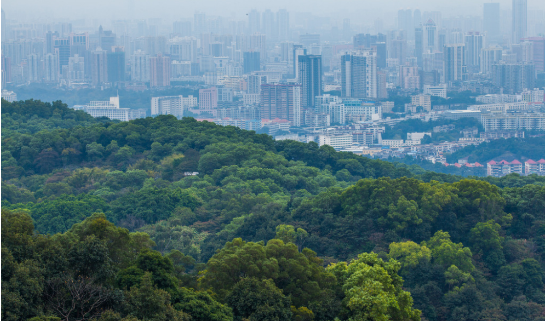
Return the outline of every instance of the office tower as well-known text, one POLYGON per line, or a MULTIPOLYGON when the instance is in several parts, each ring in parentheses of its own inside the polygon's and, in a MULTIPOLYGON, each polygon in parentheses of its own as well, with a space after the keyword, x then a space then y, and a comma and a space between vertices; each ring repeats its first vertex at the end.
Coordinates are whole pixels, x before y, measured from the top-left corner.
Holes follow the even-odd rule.
POLYGON ((249 26, 248 24, 249 30, 249 34, 252 34, 257 33, 261 31, 260 14, 257 10, 253 9, 248 15, 248 20, 249 26))
POLYGON ((260 58, 265 61, 266 61, 267 55, 267 46, 266 35, 257 33, 256 34, 252 34, 250 37, 250 48, 248 48, 252 51, 256 51, 260 52, 260 58))
POLYGON ((388 66, 386 65, 387 55, 387 47, 385 42, 377 42, 374 46, 376 53, 376 60, 377 68, 380 69, 384 69, 388 66))
POLYGON ((408 35, 410 30, 414 28, 413 24, 413 20, 412 11, 411 9, 400 9, 398 12, 398 20, 397 18, 398 24, 398 30, 404 30, 407 34, 408 35))
POLYGON ((267 76, 255 75, 249 75, 248 78, 248 86, 247 93, 250 94, 260 94, 261 90, 261 85, 267 83, 267 76))
POLYGON ((248 74, 254 71, 258 71, 261 69, 260 66, 260 52, 244 52, 243 55, 243 72, 244 74, 248 74))
POLYGON ((419 9, 415 9, 413 13, 413 28, 415 28, 419 27, 422 23, 422 15, 420 10, 419 9))
POLYGON ((49 82, 57 82, 59 78, 59 62, 58 55, 56 54, 46 54, 44 57, 44 81, 49 82))
POLYGON ((150 87, 163 87, 170 86, 170 58, 167 56, 162 56, 162 54, 159 54, 155 57, 150 57, 150 87))
POLYGON ((291 63, 293 63, 293 49, 294 45, 293 42, 282 42, 280 45, 280 51, 281 61, 291 63))
POLYGON ((545 71, 545 37, 530 37, 523 40, 526 42, 531 42, 533 45, 533 52, 532 56, 533 58, 533 62, 535 66, 536 72, 540 73, 545 71))
POLYGON ((61 72, 62 68, 62 66, 67 66, 68 64, 68 60, 70 56, 70 42, 68 38, 59 38, 54 40, 54 50, 56 55, 58 56, 59 62, 58 69, 59 67, 59 73, 61 72))
POLYGON ((484 3, 483 10, 483 32, 485 32, 490 43, 497 44, 501 42, 500 12, 500 3, 484 3))
POLYGON ((125 55, 123 47, 112 47, 112 51, 108 52, 107 55, 108 82, 112 83, 112 84, 125 81, 125 55))
POLYGON ((85 62, 84 57, 81 57, 77 54, 73 55, 75 56, 69 58, 68 71, 68 80, 70 83, 75 82, 83 82, 85 79, 85 62))
POLYGON ((351 26, 350 19, 346 18, 344 19, 343 20, 343 39, 347 39, 346 40, 350 39, 352 31, 351 30, 351 26))
POLYGON ((384 99, 388 98, 387 85, 387 73, 384 71, 377 71, 377 98, 380 99, 384 99))
POLYGON ((289 14, 286 9, 282 9, 277 12, 277 17, 276 21, 278 26, 278 39, 282 41, 288 40, 289 38, 289 14))
POLYGON ((263 12, 262 17, 262 32, 270 38, 268 39, 277 39, 278 34, 275 21, 275 16, 271 10, 268 9, 263 12))
POLYGON ((439 49, 438 46, 438 37, 437 28, 435 23, 433 20, 429 19, 424 26, 424 38, 423 36, 424 44, 424 52, 428 51, 433 52, 439 49))
POLYGON ((491 47, 487 48, 483 48, 481 54, 480 72, 484 75, 490 75, 492 72, 492 66, 499 63, 502 59, 502 48, 498 47, 491 47))
POLYGON ((171 60, 197 62, 197 39, 193 37, 176 37, 168 40, 168 45, 169 49, 169 53, 171 57, 171 60))
POLYGON ((1 9, 1 38, 3 42, 8 40, 8 33, 7 28, 6 17, 5 13, 3 9, 1 9))
POLYGON ((320 45, 320 35, 318 34, 310 34, 306 33, 308 34, 303 34, 299 36, 299 41, 304 47, 308 48, 313 45, 320 45))
POLYGON ((190 21, 176 21, 174 22, 173 23, 173 33, 175 36, 184 37, 190 37, 192 34, 192 25, 190 21))
POLYGON ((423 38, 424 36, 423 29, 422 25, 419 25, 419 26, 415 28, 415 55, 417 58, 417 64, 419 68, 422 68, 423 64, 423 38))
POLYGON ((298 58, 299 75, 298 82, 301 83, 301 91, 302 95, 301 104, 302 108, 310 108, 314 107, 314 98, 317 96, 322 95, 322 64, 320 55, 300 55, 298 58))
POLYGON ((218 103, 218 91, 216 87, 210 87, 212 88, 203 89, 199 89, 199 99, 198 103, 199 105, 199 109, 202 110, 209 111, 217 109, 218 103))
POLYGON ((396 39, 391 41, 391 45, 390 58, 398 59, 397 60, 400 65, 405 64, 405 60, 407 56, 407 41, 403 39, 396 39))
POLYGON ((444 74, 443 72, 445 83, 465 80, 464 79, 465 69, 465 65, 464 44, 452 44, 444 46, 444 74))
POLYGON ((369 51, 360 54, 346 54, 341 56, 341 82, 342 86, 341 95, 343 97, 358 98, 377 98, 377 76, 376 53, 369 51))
POLYGON ((41 74, 40 66, 40 62, 38 58, 38 55, 34 54, 29 54, 28 57, 27 61, 28 67, 28 76, 27 80, 30 82, 37 82, 41 80, 40 78, 41 74))
POLYGON ((108 30, 104 31, 101 25, 99 28, 99 46, 104 50, 110 52, 112 47, 116 46, 116 35, 110 30, 108 30))
POLYGON ((70 45, 70 55, 73 56, 76 54, 82 57, 84 56, 86 51, 89 50, 89 37, 88 33, 83 33, 79 34, 71 33, 69 37, 70 45))
POLYGON ((513 95, 521 92, 526 89, 531 89, 535 87, 535 68, 533 64, 509 64, 501 63, 499 64, 493 65, 492 72, 492 77, 494 85, 503 89, 503 93, 513 95))
POLYGON ((306 55, 307 53, 306 49, 302 48, 302 45, 294 45, 293 48, 293 66, 294 70, 293 74, 295 79, 299 79, 299 61, 298 57, 302 55, 306 55))
POLYGON ((149 82, 150 78, 150 56, 146 54, 140 50, 139 50, 133 54, 135 55, 131 55, 131 80, 139 82, 149 82))
POLYGON ((527 37, 527 0, 512 0, 512 43, 516 44, 520 43, 521 39, 527 37))
POLYGON ((475 72, 479 70, 481 52, 485 44, 485 36, 477 32, 469 32, 465 36, 465 42, 464 40, 465 48, 465 55, 466 55, 465 59, 466 65, 470 68, 475 72))
POLYGON ((99 48, 91 53, 91 77, 92 85, 97 86, 108 82, 107 58, 107 51, 103 50, 99 48))
POLYGON ((301 111, 302 107, 301 102, 301 85, 297 84, 261 84, 261 118, 272 120, 276 118, 288 120, 291 126, 301 126, 301 111))
POLYGON ((207 32, 206 23, 206 17, 205 13, 201 13, 197 12, 194 14, 193 35, 194 35, 198 37, 199 36, 203 33, 207 32))

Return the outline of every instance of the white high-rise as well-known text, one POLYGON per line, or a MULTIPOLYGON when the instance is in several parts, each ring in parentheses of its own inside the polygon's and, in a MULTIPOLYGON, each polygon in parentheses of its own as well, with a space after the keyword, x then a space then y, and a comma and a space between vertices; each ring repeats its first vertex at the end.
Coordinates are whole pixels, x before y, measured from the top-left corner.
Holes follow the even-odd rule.
POLYGON ((131 78, 133 81, 144 82, 150 82, 150 56, 146 54, 139 49, 135 54, 131 56, 131 78))

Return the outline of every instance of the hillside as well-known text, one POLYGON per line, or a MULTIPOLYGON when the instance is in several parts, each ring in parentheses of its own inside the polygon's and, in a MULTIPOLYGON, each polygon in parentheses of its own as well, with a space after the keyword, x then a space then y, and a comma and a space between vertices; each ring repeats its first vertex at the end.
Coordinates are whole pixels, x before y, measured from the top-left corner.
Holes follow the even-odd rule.
POLYGON ((545 189, 536 178, 512 176, 484 181, 425 171, 419 167, 374 160, 311 143, 275 141, 269 136, 231 127, 166 116, 121 122, 93 119, 70 110, 59 102, 50 105, 36 101, 9 103, 2 101, 2 124, 11 130, 2 133, 2 294, 2 319, 38 319, 239 320, 349 320, 383 319, 396 320, 532 320, 545 318, 544 270, 545 252, 545 189), (73 289, 85 290, 83 298, 71 295, 73 289), (79 309, 70 311, 72 303, 79 309))

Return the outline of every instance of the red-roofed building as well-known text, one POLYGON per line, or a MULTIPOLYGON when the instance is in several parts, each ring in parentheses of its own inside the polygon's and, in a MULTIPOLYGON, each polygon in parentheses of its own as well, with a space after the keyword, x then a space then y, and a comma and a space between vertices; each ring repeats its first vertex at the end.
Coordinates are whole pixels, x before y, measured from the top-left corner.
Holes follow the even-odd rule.
POLYGON ((545 160, 543 159, 542 159, 538 161, 537 162, 531 159, 530 159, 525 162, 525 175, 536 174, 540 175, 541 176, 545 175, 545 160))
POLYGON ((500 177, 512 173, 516 173, 523 174, 523 170, 522 163, 517 160, 513 160, 512 162, 508 162, 504 160, 499 162, 491 161, 487 163, 487 175, 490 176, 500 177))

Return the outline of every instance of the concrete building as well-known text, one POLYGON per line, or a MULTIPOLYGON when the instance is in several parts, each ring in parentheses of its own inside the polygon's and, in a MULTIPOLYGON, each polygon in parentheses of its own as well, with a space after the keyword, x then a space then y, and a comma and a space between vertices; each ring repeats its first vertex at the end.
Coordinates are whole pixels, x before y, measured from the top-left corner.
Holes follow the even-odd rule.
POLYGON ((7 100, 5 101, 12 102, 17 101, 17 94, 12 91, 9 91, 4 89, 3 91, 2 89, 2 93, 1 95, 2 99, 7 100))
POLYGON ((266 119, 279 119, 288 120, 291 126, 301 126, 301 120, 302 109, 301 102, 301 85, 297 84, 261 84, 261 118, 266 119))
POLYGON ((150 82, 150 56, 146 54, 142 51, 138 49, 131 57, 131 68, 130 66, 131 74, 131 80, 139 82, 150 82))
POLYGON ((150 57, 150 87, 166 87, 170 86, 170 72, 171 68, 170 63, 170 58, 166 56, 162 56, 162 54, 157 54, 157 57, 150 57))
POLYGON ((210 87, 212 88, 203 89, 199 89, 199 98, 198 103, 200 111, 201 110, 214 110, 217 108, 218 104, 218 92, 216 87, 210 87))
POLYGON ((465 80, 466 76, 466 72, 465 53, 464 51, 465 45, 461 44, 452 44, 444 46, 444 77, 445 83, 460 81, 465 80))
POLYGON ((346 54, 341 56, 341 97, 358 98, 377 98, 377 72, 376 57, 375 53, 368 51, 363 53, 353 54, 346 54))
POLYGON ((490 113, 483 113, 481 117, 481 122, 485 130, 485 131, 508 130, 545 130, 545 113, 510 113, 506 114, 490 113))
POLYGON ((520 43, 522 39, 527 37, 527 17, 528 11, 527 4, 527 0, 512 0, 512 43, 516 44, 520 43))
POLYGON ((431 111, 431 96, 429 95, 414 95, 416 96, 411 96, 411 104, 415 106, 420 106, 422 107, 424 111, 431 111))
POLYGON ((441 97, 445 99, 447 98, 447 85, 445 84, 441 84, 436 86, 430 85, 424 85, 423 94, 432 96, 436 96, 441 97))
POLYGON ((178 118, 182 118, 184 115, 184 111, 198 106, 198 102, 197 98, 190 95, 186 97, 181 95, 177 96, 152 97, 151 102, 151 116, 160 115, 166 115, 168 114, 176 116, 178 118))
POLYGON ((110 101, 92 101, 87 105, 77 105, 73 108, 77 110, 82 110, 94 117, 106 117, 113 120, 128 121, 130 120, 130 108, 120 108, 119 101, 119 97, 110 97, 110 101))
POLYGON ((299 73, 299 83, 301 83, 301 104, 302 108, 314 108, 314 100, 316 96, 322 95, 322 64, 320 55, 301 55, 298 57, 299 73))

